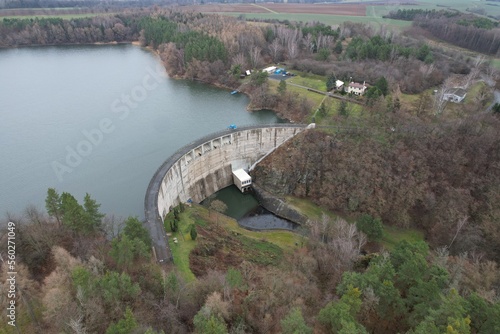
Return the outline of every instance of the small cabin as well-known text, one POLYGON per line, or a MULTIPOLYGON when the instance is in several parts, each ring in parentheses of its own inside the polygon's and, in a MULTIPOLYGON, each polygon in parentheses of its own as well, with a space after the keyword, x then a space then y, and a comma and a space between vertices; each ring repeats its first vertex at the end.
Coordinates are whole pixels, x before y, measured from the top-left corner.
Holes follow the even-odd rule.
POLYGON ((242 169, 238 169, 232 172, 233 177, 233 181, 234 183, 242 193, 246 192, 250 189, 252 182, 251 176, 245 172, 246 171, 242 169))
POLYGON ((459 87, 455 87, 450 91, 445 93, 443 97, 443 99, 451 102, 458 103, 459 103, 463 101, 467 93, 464 89, 459 87))

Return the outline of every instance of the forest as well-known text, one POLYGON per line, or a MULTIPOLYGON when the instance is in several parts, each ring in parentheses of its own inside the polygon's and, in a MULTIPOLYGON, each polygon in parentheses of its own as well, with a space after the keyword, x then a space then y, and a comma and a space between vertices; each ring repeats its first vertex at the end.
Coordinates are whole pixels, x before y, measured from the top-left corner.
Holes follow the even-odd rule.
MULTIPOLYGON (((414 28, 401 33, 350 22, 333 27, 317 22, 248 22, 237 18, 164 8, 125 11, 121 14, 66 20, 54 18, 6 19, 0 22, 0 47, 96 43, 137 42, 159 54, 170 77, 197 80, 249 94, 249 109, 272 109, 293 122, 318 122, 317 129, 301 134, 264 159, 252 175, 256 183, 277 195, 311 201, 320 212, 296 233, 300 241, 289 244, 274 243, 263 237, 251 238, 229 227, 228 219, 213 210, 197 205, 176 208, 176 222, 165 226, 168 231, 189 226, 185 239, 194 242, 187 263, 157 264, 152 257, 148 232, 136 216, 122 220, 101 212, 99 204, 87 193, 81 205, 71 194, 48 188, 45 212, 28 205, 24 212, 7 218, 14 223, 17 236, 17 326, 22 333, 445 333, 500 333, 500 210, 500 123, 498 105, 486 113, 490 89, 483 78, 499 79, 495 71, 483 57, 473 57, 445 48, 437 48, 414 32, 424 30, 434 34, 445 34, 451 43, 472 43, 470 47, 488 54, 497 54, 496 28, 468 18, 451 16, 446 27, 441 26, 439 12, 397 14, 414 22, 414 28), (278 62, 290 70, 322 78, 325 87, 332 88, 336 79, 371 83, 364 98, 343 95, 343 100, 324 99, 319 106, 283 81, 275 83, 259 69, 278 62), (465 81, 468 86, 478 84, 473 98, 453 113, 444 113, 432 91, 437 87, 451 85, 453 80, 465 81), (389 247, 382 243, 383 230, 391 227, 422 232, 423 240, 402 241, 389 247), (186 277, 179 268, 182 264, 194 276, 186 277)), ((2 259, 0 292, 6 287, 7 268, 2 259)), ((1 322, 0 332, 16 333, 6 322, 1 322)), ((2 234, 1 247, 7 249, 7 234, 2 234)), ((8 296, 0 295, 0 303, 5 310, 8 296)))
MULTIPOLYGON (((409 242, 403 241, 388 251, 367 253, 363 251, 368 244, 376 245, 382 225, 375 229, 371 227, 377 220, 366 214, 354 223, 324 215, 317 221, 311 221, 300 247, 286 250, 262 240, 251 242, 265 250, 250 256, 239 251, 246 239, 229 230, 204 207, 180 207, 179 216, 192 215, 195 219, 201 240, 190 256, 191 265, 198 268, 195 280, 187 280, 171 266, 161 267, 152 260, 148 247, 150 241, 148 233, 137 218, 130 217, 123 221, 100 213, 98 204, 87 194, 82 205, 69 193, 59 193, 52 188, 47 191, 46 204, 47 214, 29 206, 21 216, 9 218, 16 223, 17 241, 17 325, 20 332, 39 333, 228 333, 496 333, 500 328, 500 305, 496 296, 500 277, 496 263, 483 258, 477 253, 454 255, 445 246, 432 251, 424 241, 409 242), (217 253, 224 249, 228 252, 224 260, 212 265, 217 253)), ((3 321, 0 327, 4 333, 16 332, 3 321)), ((7 266, 2 265, 2 288, 7 277, 7 266)), ((3 293, 0 299, 3 308, 8 299, 3 293)), ((7 241, 4 236, 0 241, 3 247, 7 241)))

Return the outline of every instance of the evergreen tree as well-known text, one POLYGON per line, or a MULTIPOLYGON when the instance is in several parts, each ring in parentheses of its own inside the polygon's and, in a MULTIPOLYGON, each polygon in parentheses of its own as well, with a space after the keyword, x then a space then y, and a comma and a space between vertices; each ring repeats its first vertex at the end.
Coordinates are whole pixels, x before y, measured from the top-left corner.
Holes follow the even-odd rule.
POLYGON ((336 46, 335 44, 334 51, 335 53, 340 55, 342 53, 343 49, 342 43, 339 39, 339 41, 337 41, 336 46))
POLYGON ((97 203, 94 199, 93 200, 87 192, 84 198, 84 205, 83 205, 85 213, 87 226, 84 228, 88 232, 94 232, 98 230, 101 226, 102 219, 105 215, 99 212, 99 208, 101 205, 97 203))
POLYGON ((178 220, 176 218, 172 218, 174 219, 170 220, 170 228, 172 232, 177 232, 178 230, 178 220))
POLYGON ((316 59, 320 61, 327 61, 330 55, 331 54, 329 49, 327 48, 320 48, 316 55, 316 59))
POLYGON ((388 83, 386 79, 382 76, 375 82, 375 86, 379 89, 382 95, 386 96, 388 93, 388 83))
POLYGON ((347 103, 346 101, 342 100, 339 105, 338 114, 341 116, 346 117, 348 116, 347 103))
POLYGON ((319 322, 329 328, 334 333, 347 332, 346 330, 350 328, 354 329, 353 333, 363 334, 368 332, 366 330, 362 325, 357 322, 356 317, 361 308, 362 301, 361 300, 361 291, 357 288, 350 286, 348 288, 339 301, 331 302, 327 304, 324 308, 320 310, 318 317, 319 322))
POLYGON ((307 325, 303 318, 301 309, 295 306, 290 312, 281 322, 282 332, 284 334, 309 334, 313 333, 312 328, 307 325))
POLYGON ((127 235, 123 234, 112 241, 112 248, 110 252, 110 256, 114 259, 117 264, 124 269, 128 269, 135 259, 141 258, 146 258, 149 253, 149 248, 141 240, 137 238, 131 240, 127 235))
POLYGON ((72 195, 64 191, 61 196, 61 212, 63 213, 62 220, 63 224, 76 232, 87 232, 86 225, 87 216, 84 209, 72 195))
POLYGON ((318 108, 318 112, 322 117, 326 116, 328 111, 324 103, 321 103, 320 107, 318 108))
POLYGON ((125 226, 123 230, 123 234, 127 236, 130 239, 140 239, 149 249, 151 246, 151 239, 148 231, 138 219, 137 217, 129 217, 125 222, 125 226))
POLYGON ((190 234, 191 238, 193 241, 196 240, 197 236, 197 233, 195 224, 192 224, 190 230, 190 234))
POLYGON ((500 113, 500 103, 495 103, 492 108, 493 112, 496 113, 500 113))
POLYGON ((335 88, 336 86, 336 81, 337 79, 333 72, 328 77, 326 82, 327 90, 329 91, 335 88))
POLYGON ((251 84, 255 86, 260 86, 267 82, 268 80, 268 74, 267 72, 259 71, 255 71, 250 77, 251 84))
POLYGON ((286 93, 287 85, 286 81, 285 80, 281 80, 278 86, 277 90, 280 95, 284 95, 286 93))
POLYGON ((359 230, 366 234, 368 238, 372 241, 378 241, 383 235, 383 228, 381 220, 378 218, 374 218, 371 216, 367 214, 363 215, 357 220, 356 225, 359 230))
POLYGON ((63 214, 62 210, 61 206, 62 208, 61 198, 57 192, 54 188, 49 188, 47 192, 47 196, 45 202, 47 212, 50 216, 55 218, 59 226, 61 225, 61 218, 63 214))
POLYGON ((121 319, 116 323, 111 324, 106 331, 106 334, 130 334, 134 332, 134 331, 138 326, 138 324, 130 308, 127 307, 126 311, 124 315, 124 318, 121 319))
POLYGON ((196 314, 193 320, 193 323, 195 327, 195 332, 199 334, 224 334, 228 333, 226 324, 224 320, 211 313, 209 309, 205 306, 196 314))

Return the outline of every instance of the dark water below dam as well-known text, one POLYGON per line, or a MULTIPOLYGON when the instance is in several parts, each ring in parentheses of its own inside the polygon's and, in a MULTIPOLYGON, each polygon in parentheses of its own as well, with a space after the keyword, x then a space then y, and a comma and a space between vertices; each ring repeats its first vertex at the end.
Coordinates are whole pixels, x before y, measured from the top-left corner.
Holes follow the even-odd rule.
POLYGON ((211 201, 216 199, 225 203, 229 209, 223 213, 237 220, 240 226, 252 230, 267 230, 274 229, 295 230, 299 225, 297 224, 277 216, 260 206, 256 198, 250 193, 242 194, 236 186, 232 185, 221 190, 216 193, 208 199, 202 202, 202 204, 208 206, 211 201))

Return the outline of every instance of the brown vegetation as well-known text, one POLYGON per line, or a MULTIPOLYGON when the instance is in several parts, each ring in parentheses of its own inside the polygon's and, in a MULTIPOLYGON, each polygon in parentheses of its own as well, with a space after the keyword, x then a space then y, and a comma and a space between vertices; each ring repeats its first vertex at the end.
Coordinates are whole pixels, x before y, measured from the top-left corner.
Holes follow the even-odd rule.
POLYGON ((373 130, 350 133, 327 134, 320 131, 310 131, 296 138, 265 159, 256 169, 254 175, 260 185, 279 194, 289 194, 312 199, 317 203, 335 211, 348 212, 363 212, 382 217, 384 223, 400 226, 411 226, 422 228, 433 246, 450 246, 454 252, 478 250, 487 253, 490 259, 500 260, 498 239, 499 235, 497 202, 500 186, 500 140, 500 124, 497 117, 482 115, 452 124, 418 127, 415 123, 406 125, 402 122, 394 126, 396 119, 385 120, 395 128, 395 133, 388 130, 390 125, 380 128, 381 133, 373 130), (468 222, 460 227, 456 240, 452 241, 459 228, 458 224, 464 218, 468 222))

